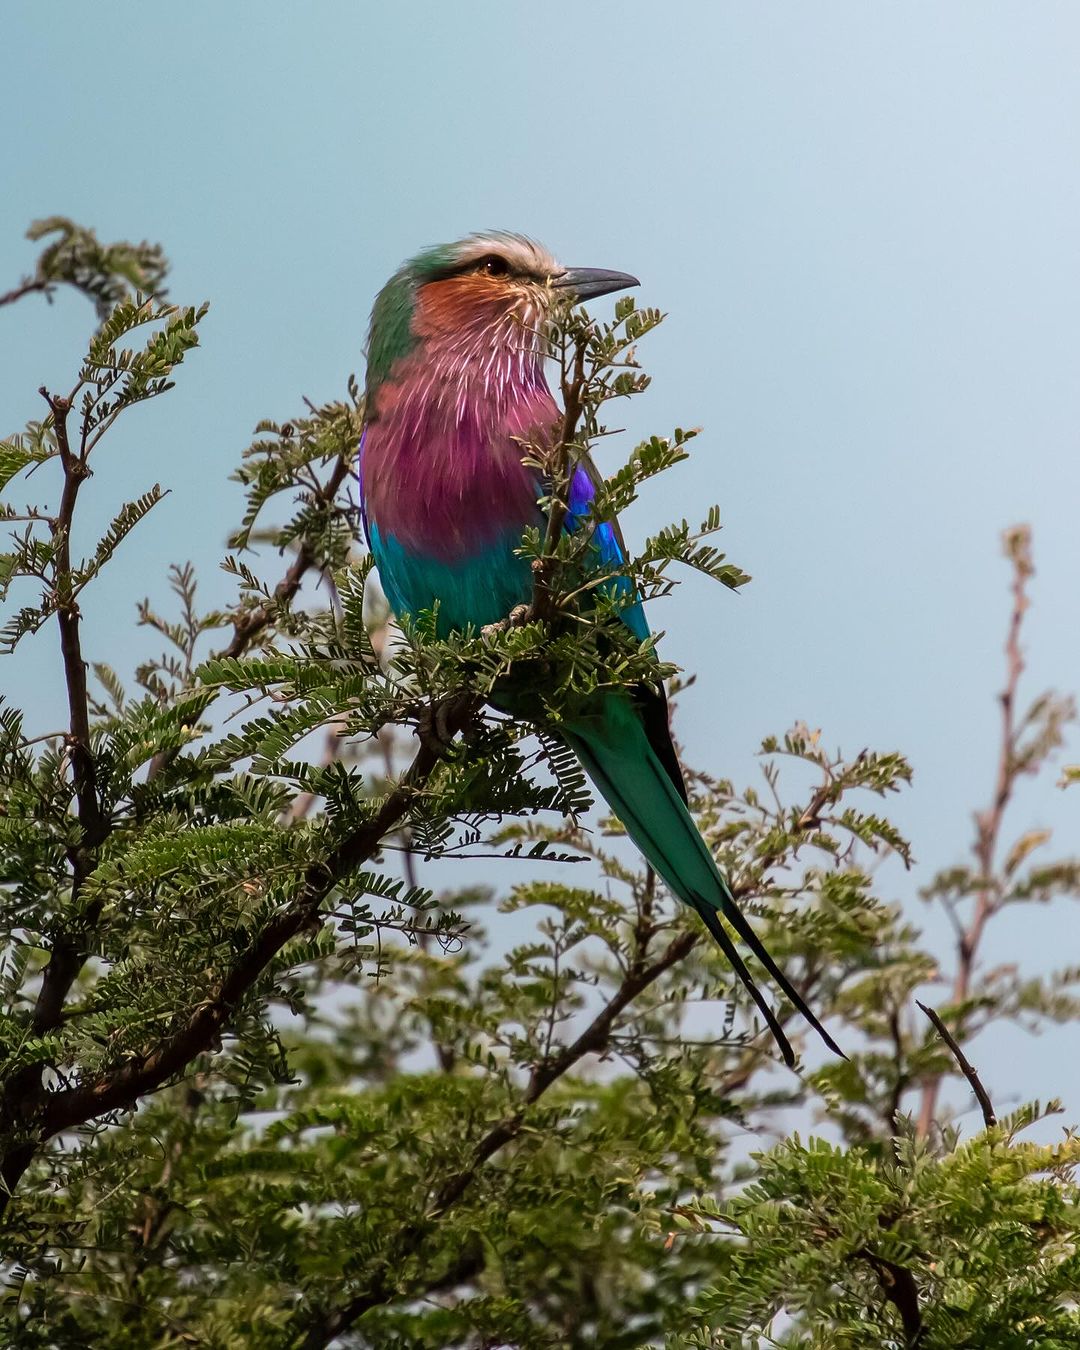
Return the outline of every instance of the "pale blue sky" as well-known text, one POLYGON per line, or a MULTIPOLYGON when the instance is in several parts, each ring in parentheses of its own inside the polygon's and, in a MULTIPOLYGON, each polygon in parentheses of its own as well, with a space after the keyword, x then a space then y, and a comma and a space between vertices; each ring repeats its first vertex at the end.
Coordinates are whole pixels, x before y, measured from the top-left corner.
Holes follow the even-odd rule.
MULTIPOLYGON (((720 501, 729 555, 755 578, 740 598, 693 577, 653 615, 669 656, 701 675, 681 706, 679 732, 695 762, 746 778, 760 737, 802 718, 848 750, 901 747, 915 762, 916 784, 894 813, 915 840, 919 871, 890 883, 916 909, 916 887, 968 849, 971 808, 986 801, 994 762, 1007 577, 997 537, 1014 520, 1033 524, 1037 562, 1026 690, 1080 687, 1077 511, 1080 420, 1080 10, 1070 3, 689 3, 231 4, 50 6, 8 0, 1 18, 5 63, 0 290, 30 267, 35 250, 20 238, 30 218, 64 212, 112 237, 148 237, 166 244, 174 299, 213 302, 203 341, 167 402, 133 413, 89 487, 86 531, 155 480, 173 489, 88 604, 94 658, 131 668, 131 608, 175 558, 200 562, 207 596, 227 594, 228 580, 214 570, 239 497, 226 479, 257 418, 293 414, 301 396, 334 397, 360 363, 372 294, 401 259, 419 247, 490 225, 533 233, 568 263, 632 270, 671 318, 642 351, 656 382, 629 415, 631 434, 703 423, 694 459, 645 495, 626 523, 632 536, 720 501)), ((35 298, 0 314, 0 409, 5 432, 40 414, 37 385, 66 386, 93 320, 85 301, 63 295, 51 309, 35 298)), ((1073 1031, 1037 1042, 1001 1037, 978 1053, 1001 1097, 1069 1091, 1061 1070, 1080 1050, 1073 1031)), ((987 959, 1078 960, 1080 912, 1062 908, 1001 920, 987 959)), ((4 691, 29 700, 43 730, 59 705, 52 632, 4 664, 4 691)), ((1080 803, 1044 782, 1023 792, 1012 826, 1055 825, 1062 850, 1077 840, 1080 803)))

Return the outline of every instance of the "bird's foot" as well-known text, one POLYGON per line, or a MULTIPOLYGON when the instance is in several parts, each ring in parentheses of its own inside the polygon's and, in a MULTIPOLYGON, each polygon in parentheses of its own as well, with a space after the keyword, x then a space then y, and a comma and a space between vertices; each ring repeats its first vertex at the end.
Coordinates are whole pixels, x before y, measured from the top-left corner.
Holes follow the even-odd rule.
POLYGON ((452 747, 457 733, 468 730, 468 724, 475 712, 475 699, 470 694, 453 694, 426 705, 420 710, 417 721, 417 735, 422 745, 439 758, 445 757, 452 747))
POLYGON ((532 606, 525 604, 519 604, 512 609, 506 618, 482 627, 481 635, 488 639, 511 628, 524 626, 532 617, 532 606))

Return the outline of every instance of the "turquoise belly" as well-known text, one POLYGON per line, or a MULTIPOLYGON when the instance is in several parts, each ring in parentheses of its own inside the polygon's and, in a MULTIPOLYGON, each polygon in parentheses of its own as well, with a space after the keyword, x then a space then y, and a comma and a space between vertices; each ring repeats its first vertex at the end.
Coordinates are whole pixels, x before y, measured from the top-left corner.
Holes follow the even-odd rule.
POLYGON ((508 531, 479 553, 452 562, 408 553, 392 535, 382 536, 374 522, 369 522, 370 545, 384 591, 395 615, 416 618, 425 612, 433 612, 438 601, 437 633, 442 637, 454 630, 476 629, 504 618, 516 605, 530 602, 532 595, 532 576, 529 561, 514 552, 521 547, 521 531, 508 531))

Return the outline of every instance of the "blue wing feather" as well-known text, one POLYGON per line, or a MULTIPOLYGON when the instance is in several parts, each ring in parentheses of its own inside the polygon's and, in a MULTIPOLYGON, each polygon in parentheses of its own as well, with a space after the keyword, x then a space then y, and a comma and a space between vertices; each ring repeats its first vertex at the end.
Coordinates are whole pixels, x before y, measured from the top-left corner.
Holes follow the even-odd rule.
MULTIPOLYGON (((567 518, 567 528, 572 531, 580 528, 587 521, 600 480, 597 471, 588 461, 582 461, 576 468, 570 484, 567 518)), ((628 577, 615 577, 604 583, 604 589, 618 597, 635 597, 620 605, 619 616, 637 638, 644 641, 650 633, 642 604, 628 577)), ((603 521, 594 526, 593 541, 602 568, 617 567, 626 561, 625 545, 617 523, 613 521, 603 521)))
MULTIPOLYGON (((383 536, 367 514, 364 487, 364 428, 359 442, 357 467, 361 518, 368 546, 373 554, 390 604, 396 614, 415 614, 439 601, 439 632, 491 623, 505 616, 516 604, 527 603, 531 595, 531 573, 527 563, 516 552, 521 536, 512 530, 488 547, 451 564, 405 551, 393 536, 383 536)), ((578 464, 571 481, 566 526, 571 532, 586 524, 601 478, 588 460, 578 464)), ((627 577, 612 577, 602 585, 608 593, 624 599, 618 615, 639 640, 646 640, 650 632, 641 602, 627 577)), ((625 545, 615 520, 594 525, 592 539, 600 569, 614 569, 626 561, 625 545)))

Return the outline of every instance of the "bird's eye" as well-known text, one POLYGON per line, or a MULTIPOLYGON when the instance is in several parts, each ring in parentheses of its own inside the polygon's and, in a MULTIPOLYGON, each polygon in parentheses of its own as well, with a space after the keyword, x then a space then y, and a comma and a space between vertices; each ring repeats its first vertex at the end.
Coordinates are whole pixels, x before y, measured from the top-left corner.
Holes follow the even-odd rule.
POLYGON ((481 260, 480 269, 488 275, 495 277, 505 276, 510 272, 510 266, 506 259, 498 255, 491 255, 481 260))

